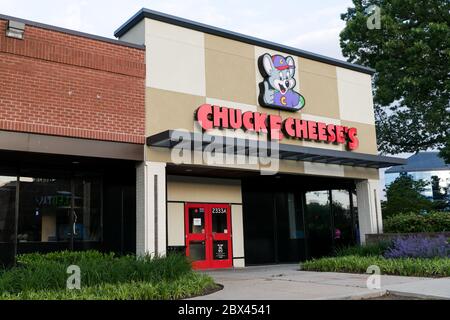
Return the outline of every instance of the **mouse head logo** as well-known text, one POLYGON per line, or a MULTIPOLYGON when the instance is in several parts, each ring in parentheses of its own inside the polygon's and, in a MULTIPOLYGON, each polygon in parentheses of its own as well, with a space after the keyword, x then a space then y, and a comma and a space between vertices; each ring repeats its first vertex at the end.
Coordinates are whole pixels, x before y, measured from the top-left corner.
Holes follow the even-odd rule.
POLYGON ((260 88, 259 102, 261 106, 280 109, 287 111, 300 111, 305 105, 305 100, 303 96, 294 90, 296 85, 296 81, 294 77, 296 69, 294 60, 291 56, 285 57, 278 55, 265 54, 260 57, 258 62, 259 68, 264 80, 259 86, 260 88))

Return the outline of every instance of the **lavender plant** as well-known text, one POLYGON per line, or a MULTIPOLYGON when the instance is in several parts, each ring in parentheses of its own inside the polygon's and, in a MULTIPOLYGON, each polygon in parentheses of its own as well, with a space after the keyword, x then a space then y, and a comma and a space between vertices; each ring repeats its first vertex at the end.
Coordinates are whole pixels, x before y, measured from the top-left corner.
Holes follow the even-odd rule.
POLYGON ((443 258, 450 258, 450 244, 447 238, 443 236, 433 238, 420 236, 411 236, 407 237, 400 237, 394 240, 391 247, 387 249, 384 255, 385 257, 390 259, 403 258, 434 258, 438 257, 443 258))

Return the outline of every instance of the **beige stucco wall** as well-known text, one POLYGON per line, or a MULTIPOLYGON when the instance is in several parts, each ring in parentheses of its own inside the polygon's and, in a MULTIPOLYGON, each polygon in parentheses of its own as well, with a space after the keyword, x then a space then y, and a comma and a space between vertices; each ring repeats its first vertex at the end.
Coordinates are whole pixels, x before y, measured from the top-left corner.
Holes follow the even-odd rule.
POLYGON ((245 267, 244 239, 243 213, 242 205, 232 205, 231 209, 232 217, 232 230, 233 262, 234 267, 245 267))
MULTIPOLYGON (((300 112, 294 113, 264 108, 258 104, 259 84, 263 79, 258 68, 258 58, 265 53, 287 55, 288 54, 168 24, 150 19, 145 19, 145 43, 147 47, 146 132, 148 136, 170 129, 186 130, 192 132, 201 130, 194 122, 194 112, 202 103, 207 103, 241 109, 245 111, 255 111, 280 115, 284 118, 293 116, 297 118, 353 127, 357 128, 360 141, 359 149, 354 151, 360 153, 377 154, 376 135, 374 120, 371 79, 370 75, 299 57, 293 56, 296 64, 296 90, 306 98, 306 105, 300 112)), ((279 171, 285 173, 324 175, 343 177, 374 178, 374 170, 369 169, 355 170, 351 167, 332 165, 313 164, 307 162, 281 161, 279 171)), ((285 139, 281 143, 344 151, 346 146, 321 142, 285 139)), ((147 147, 146 161, 172 162, 169 152, 147 147)), ((266 140, 266 136, 258 136, 250 133, 220 130, 215 129, 207 133, 266 140)), ((252 170, 260 170, 259 166, 231 165, 230 167, 252 170)))
POLYGON ((167 201, 175 201, 209 203, 242 203, 241 185, 239 180, 207 178, 176 176, 168 176, 167 181, 167 201))
POLYGON ((167 207, 167 214, 168 236, 168 246, 185 246, 185 233, 184 210, 184 203, 178 203, 168 202, 167 207))

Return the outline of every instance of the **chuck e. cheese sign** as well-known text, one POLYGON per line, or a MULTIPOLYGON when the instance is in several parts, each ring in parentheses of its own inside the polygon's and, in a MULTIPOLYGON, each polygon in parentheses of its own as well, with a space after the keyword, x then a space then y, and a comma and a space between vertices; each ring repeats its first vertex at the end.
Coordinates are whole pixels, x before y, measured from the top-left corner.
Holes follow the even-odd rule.
POLYGON ((321 142, 339 144, 344 144, 350 150, 356 150, 359 145, 359 140, 357 136, 357 129, 355 128, 313 121, 303 120, 292 117, 285 119, 277 115, 255 112, 250 111, 246 112, 236 109, 208 104, 203 104, 195 111, 195 119, 205 131, 216 128, 237 130, 242 129, 246 131, 264 134, 268 134, 268 138, 272 140, 279 141, 285 138, 316 141, 321 142))

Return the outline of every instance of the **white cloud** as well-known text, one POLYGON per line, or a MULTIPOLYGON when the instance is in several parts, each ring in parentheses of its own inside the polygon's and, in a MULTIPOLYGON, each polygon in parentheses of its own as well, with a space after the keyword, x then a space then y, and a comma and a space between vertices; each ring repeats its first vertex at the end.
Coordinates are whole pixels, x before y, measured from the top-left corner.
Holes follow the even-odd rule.
POLYGON ((296 47, 301 48, 305 50, 318 53, 322 52, 326 52, 326 54, 335 58, 343 59, 339 43, 339 34, 343 28, 329 28, 327 29, 317 30, 307 33, 302 34, 296 37, 286 41, 286 44, 296 47))
POLYGON ((324 0, 317 2, 306 0, 285 0, 281 3, 276 1, 267 0, 263 1, 251 0, 246 1, 238 0, 221 1, 217 0, 136 0, 132 1, 114 0, 97 0, 93 1, 79 0, 39 0, 0 0, 0 12, 6 14, 40 22, 64 27, 108 37, 112 37, 115 30, 141 8, 144 7, 242 33, 321 54, 338 58, 342 58, 339 47, 339 33, 344 25, 339 16, 351 4, 351 0, 324 0))

